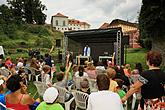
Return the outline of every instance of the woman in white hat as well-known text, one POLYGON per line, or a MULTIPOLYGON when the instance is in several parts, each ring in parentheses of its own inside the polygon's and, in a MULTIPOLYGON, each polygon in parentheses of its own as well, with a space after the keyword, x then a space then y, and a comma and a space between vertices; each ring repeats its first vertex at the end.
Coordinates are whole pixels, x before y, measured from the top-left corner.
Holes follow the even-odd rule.
POLYGON ((43 99, 44 101, 40 103, 40 105, 35 109, 38 110, 64 110, 64 109, 61 104, 57 103, 56 100, 57 99, 59 94, 57 89, 53 87, 49 87, 51 88, 48 88, 45 92, 43 96, 43 99))

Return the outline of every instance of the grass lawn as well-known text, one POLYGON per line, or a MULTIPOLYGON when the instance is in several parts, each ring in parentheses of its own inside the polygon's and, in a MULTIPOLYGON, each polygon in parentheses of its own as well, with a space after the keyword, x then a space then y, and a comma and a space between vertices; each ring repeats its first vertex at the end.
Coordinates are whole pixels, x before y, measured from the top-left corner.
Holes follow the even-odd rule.
POLYGON ((133 70, 134 68, 136 63, 141 63, 144 69, 147 69, 146 60, 146 56, 147 50, 143 49, 136 49, 128 48, 127 51, 126 59, 126 63, 130 64, 133 70))

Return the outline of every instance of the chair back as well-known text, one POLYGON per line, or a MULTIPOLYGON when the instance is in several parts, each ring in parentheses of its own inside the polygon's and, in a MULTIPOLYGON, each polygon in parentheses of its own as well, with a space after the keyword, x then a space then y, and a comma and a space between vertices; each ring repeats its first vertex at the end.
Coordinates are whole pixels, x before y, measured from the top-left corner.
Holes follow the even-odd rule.
POLYGON ((36 86, 38 94, 43 97, 43 95, 47 88, 48 88, 46 84, 42 82, 38 81, 34 81, 33 84, 36 86))
POLYGON ((37 68, 30 67, 29 69, 31 70, 32 74, 32 75, 36 76, 34 75, 38 75, 42 72, 41 71, 36 69, 37 68))
POLYGON ((91 92, 95 92, 98 91, 97 84, 96 83, 96 79, 94 79, 88 78, 90 90, 91 92))
POLYGON ((24 70, 26 74, 32 74, 32 72, 30 68, 28 67, 23 67, 24 70))
POLYGON ((77 108, 83 109, 87 109, 87 103, 89 96, 87 93, 82 92, 78 91, 74 91, 73 94, 73 95, 75 99, 76 104, 76 108, 79 107, 77 108))
POLYGON ((82 76, 84 77, 78 77, 74 78, 74 80, 75 86, 77 90, 80 90, 80 83, 84 78, 88 78, 86 77, 82 76))
POLYGON ((55 85, 52 86, 54 87, 58 90, 59 94, 57 101, 60 103, 63 103, 64 105, 65 101, 66 95, 69 91, 66 89, 62 87, 55 85))
POLYGON ((11 73, 8 69, 2 69, 1 67, 0 71, 1 75, 6 76, 4 77, 8 77, 11 73))

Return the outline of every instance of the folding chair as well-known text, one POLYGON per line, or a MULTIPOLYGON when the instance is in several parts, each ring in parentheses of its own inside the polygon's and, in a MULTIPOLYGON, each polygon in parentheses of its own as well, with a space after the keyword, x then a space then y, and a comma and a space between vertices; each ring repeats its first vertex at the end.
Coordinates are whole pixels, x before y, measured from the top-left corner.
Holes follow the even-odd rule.
POLYGON ((87 103, 89 96, 87 93, 82 92, 78 91, 74 91, 73 93, 74 99, 75 97, 76 106, 76 110, 78 110, 78 108, 83 109, 87 109, 87 103))
POLYGON ((28 68, 31 70, 32 74, 31 73, 32 77, 32 81, 33 81, 33 77, 35 77, 36 81, 40 81, 38 80, 40 75, 41 75, 41 71, 36 69, 32 67, 28 68))
POLYGON ((38 81, 34 81, 33 84, 36 86, 38 94, 42 97, 43 97, 43 95, 47 88, 48 88, 46 84, 42 82, 38 81))
POLYGON ((70 106, 71 102, 75 99, 74 98, 73 96, 69 101, 65 102, 66 97, 68 93, 70 93, 68 90, 62 87, 60 87, 56 85, 52 86, 54 87, 58 90, 59 94, 57 101, 60 103, 64 104, 65 106, 65 110, 70 110, 70 106))

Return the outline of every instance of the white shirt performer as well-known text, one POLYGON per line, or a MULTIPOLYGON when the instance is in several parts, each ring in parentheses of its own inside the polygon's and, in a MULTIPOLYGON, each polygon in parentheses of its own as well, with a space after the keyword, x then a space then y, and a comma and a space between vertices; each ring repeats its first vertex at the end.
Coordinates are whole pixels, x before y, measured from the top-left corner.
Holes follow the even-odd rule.
POLYGON ((90 48, 87 44, 84 48, 84 56, 90 56, 90 48))
POLYGON ((99 74, 98 76, 97 74, 97 83, 99 91, 98 92, 94 92, 89 95, 88 104, 87 110, 124 110, 122 104, 121 100, 118 94, 108 90, 109 88, 110 81, 109 80, 107 76, 108 75, 103 74, 99 74))

